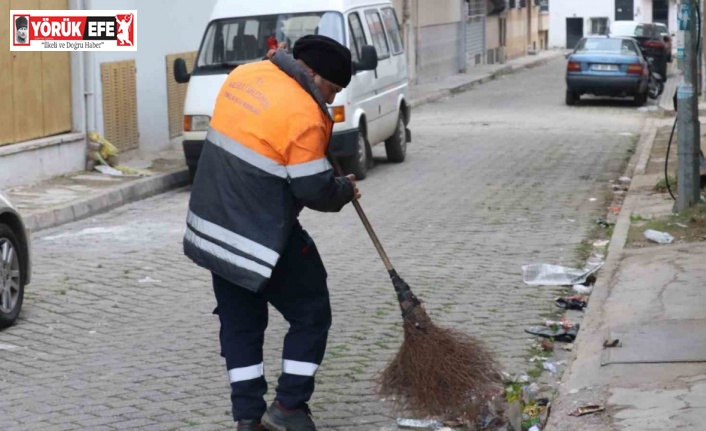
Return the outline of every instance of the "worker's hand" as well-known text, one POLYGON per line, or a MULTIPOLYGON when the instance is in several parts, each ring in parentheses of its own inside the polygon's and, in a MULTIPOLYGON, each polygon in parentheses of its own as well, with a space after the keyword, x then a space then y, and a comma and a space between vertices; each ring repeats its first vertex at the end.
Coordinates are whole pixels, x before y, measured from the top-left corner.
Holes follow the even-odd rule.
POLYGON ((358 200, 362 197, 356 183, 355 179, 355 175, 351 174, 346 176, 350 181, 353 186, 354 192, 354 199, 358 200))
MULTIPOLYGON (((280 44, 279 42, 277 49, 287 50, 288 46, 286 42, 281 42, 280 44)), ((273 57, 276 52, 276 50, 274 49, 270 49, 267 54, 267 58, 270 59, 273 57)))

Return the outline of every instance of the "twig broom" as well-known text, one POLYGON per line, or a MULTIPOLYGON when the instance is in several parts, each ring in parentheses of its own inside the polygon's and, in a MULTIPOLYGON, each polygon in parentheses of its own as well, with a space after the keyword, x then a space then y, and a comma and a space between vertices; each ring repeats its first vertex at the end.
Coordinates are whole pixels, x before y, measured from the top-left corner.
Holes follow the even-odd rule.
MULTIPOLYGON (((381 258, 389 274, 394 287, 403 317, 404 339, 401 348, 382 373, 379 379, 378 391, 380 395, 391 399, 398 409, 424 417, 434 417, 442 419, 475 421, 488 401, 497 394, 502 385, 502 379, 497 361, 492 353, 481 340, 456 330, 440 327, 434 324, 426 312, 421 302, 413 293, 409 285, 397 274, 361 206, 355 198, 352 203, 381 258)), ((339 175, 343 175, 337 160, 332 160, 339 175)))

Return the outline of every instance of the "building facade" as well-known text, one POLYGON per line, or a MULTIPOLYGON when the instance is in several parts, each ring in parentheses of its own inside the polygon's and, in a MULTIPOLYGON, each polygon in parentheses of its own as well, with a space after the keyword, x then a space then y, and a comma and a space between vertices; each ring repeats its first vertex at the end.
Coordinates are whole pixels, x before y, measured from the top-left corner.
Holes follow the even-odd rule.
POLYGON ((587 1, 565 0, 550 0, 550 24, 552 31, 550 32, 549 45, 554 48, 573 48, 578 41, 585 36, 599 34, 604 34, 612 22, 619 21, 659 22, 667 25, 671 32, 676 33, 676 14, 677 2, 673 0, 595 0, 587 1))

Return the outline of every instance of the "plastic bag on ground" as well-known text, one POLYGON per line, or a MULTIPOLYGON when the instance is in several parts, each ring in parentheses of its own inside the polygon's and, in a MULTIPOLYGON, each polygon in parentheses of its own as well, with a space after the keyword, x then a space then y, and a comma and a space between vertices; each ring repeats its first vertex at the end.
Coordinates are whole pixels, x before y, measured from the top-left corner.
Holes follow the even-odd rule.
POLYGON ((670 244, 674 241, 674 237, 668 233, 649 229, 644 232, 644 236, 649 240, 661 244, 670 244))
POLYGON ((547 286, 554 285, 565 286, 581 284, 585 283, 589 276, 596 272, 603 266, 603 262, 589 262, 586 268, 580 269, 569 268, 555 265, 543 264, 539 264, 527 265, 522 267, 523 275, 523 280, 526 284, 536 286, 542 285, 547 286))

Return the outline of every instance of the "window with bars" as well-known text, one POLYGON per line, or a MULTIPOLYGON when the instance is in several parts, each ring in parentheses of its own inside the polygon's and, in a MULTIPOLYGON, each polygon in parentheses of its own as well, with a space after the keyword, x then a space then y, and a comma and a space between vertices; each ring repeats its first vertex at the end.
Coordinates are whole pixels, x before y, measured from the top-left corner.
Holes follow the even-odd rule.
POLYGON ((607 34, 608 24, 608 18, 604 17, 598 17, 596 18, 591 18, 591 34, 596 35, 603 35, 607 34))
POLYGON ((468 17, 478 16, 482 16, 486 14, 485 0, 467 0, 468 10, 468 17))

